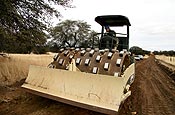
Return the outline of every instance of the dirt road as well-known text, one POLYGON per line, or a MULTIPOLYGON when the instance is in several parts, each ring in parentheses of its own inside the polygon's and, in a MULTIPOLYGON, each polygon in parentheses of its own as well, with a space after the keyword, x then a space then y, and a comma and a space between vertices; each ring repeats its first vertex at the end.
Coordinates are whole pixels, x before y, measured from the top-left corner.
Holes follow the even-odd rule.
MULTIPOLYGON (((120 111, 120 115, 131 115, 131 112, 135 112, 139 115, 175 115, 175 83, 161 67, 155 62, 155 57, 151 56, 147 59, 145 59, 136 63, 136 76, 135 81, 132 86, 131 88, 132 92, 132 94, 125 102, 121 107, 120 111)), ((87 110, 68 105, 51 100, 34 95, 25 92, 20 89, 21 84, 25 81, 23 80, 19 81, 21 82, 16 82, 16 83, 10 86, 6 86, 0 85, 0 115, 59 115, 65 115, 69 114, 80 115, 102 115, 102 114, 87 110)))
POLYGON ((137 62, 136 67, 136 78, 134 83, 131 88, 132 92, 132 96, 128 99, 130 100, 127 102, 132 104, 132 106, 130 105, 132 109, 132 111, 136 111, 138 115, 175 115, 175 83, 166 73, 164 69, 159 66, 158 65, 156 62, 154 57, 152 56, 149 57, 149 58, 140 62, 137 62))

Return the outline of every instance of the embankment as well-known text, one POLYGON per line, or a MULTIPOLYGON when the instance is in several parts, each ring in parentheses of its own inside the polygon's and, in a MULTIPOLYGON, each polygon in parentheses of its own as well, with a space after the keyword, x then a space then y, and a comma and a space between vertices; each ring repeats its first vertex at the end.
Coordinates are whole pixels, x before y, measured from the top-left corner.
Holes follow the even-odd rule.
POLYGON ((170 64, 175 65, 175 57, 174 56, 170 56, 160 55, 156 55, 156 59, 158 59, 170 64))
POLYGON ((164 72, 166 72, 175 82, 175 57, 171 56, 167 56, 161 55, 160 56, 156 56, 156 59, 158 59, 157 62, 164 72))
MULTIPOLYGON (((0 85, 10 85, 27 77, 28 71, 30 65, 47 66, 52 60, 52 58, 54 54, 37 55, 33 54, 9 54, 9 57, 0 57, 0 85)), ((38 74, 39 76, 39 73, 38 74)))

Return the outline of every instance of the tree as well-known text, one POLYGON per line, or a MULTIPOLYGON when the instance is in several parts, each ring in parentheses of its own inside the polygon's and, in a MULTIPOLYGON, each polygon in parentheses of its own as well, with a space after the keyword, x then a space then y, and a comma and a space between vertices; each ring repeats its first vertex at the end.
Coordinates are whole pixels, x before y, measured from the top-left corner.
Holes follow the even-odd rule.
POLYGON ((169 50, 171 51, 154 51, 153 54, 156 55, 162 55, 171 56, 175 56, 175 51, 173 50, 169 50))
POLYGON ((47 27, 50 26, 51 22, 49 21, 52 16, 60 17, 58 16, 62 15, 53 7, 51 6, 55 5, 59 5, 65 7, 71 7, 70 3, 71 3, 72 0, 2 0, 0 6, 0 42, 1 44, 0 49, 1 51, 6 50, 4 51, 10 50, 17 51, 22 49, 24 48, 26 49, 25 53, 28 50, 31 51, 33 47, 36 47, 40 45, 44 45, 46 43, 47 37, 43 30, 47 31, 47 27))
POLYGON ((134 46, 129 49, 129 50, 132 54, 139 55, 145 55, 145 54, 149 55, 150 53, 150 51, 144 50, 141 48, 137 46, 134 46))
POLYGON ((129 51, 134 54, 136 55, 140 55, 138 54, 142 55, 143 53, 143 52, 142 48, 141 48, 137 46, 134 46, 130 48, 129 51))
POLYGON ((90 29, 90 25, 83 21, 77 20, 79 21, 66 20, 58 24, 53 28, 51 28, 51 35, 53 38, 51 42, 53 43, 51 44, 56 43, 59 48, 62 47, 92 47, 92 41, 93 43, 92 37, 94 33, 95 35, 95 31, 91 31, 90 29))
POLYGON ((143 50, 143 54, 150 55, 151 53, 151 51, 143 50))

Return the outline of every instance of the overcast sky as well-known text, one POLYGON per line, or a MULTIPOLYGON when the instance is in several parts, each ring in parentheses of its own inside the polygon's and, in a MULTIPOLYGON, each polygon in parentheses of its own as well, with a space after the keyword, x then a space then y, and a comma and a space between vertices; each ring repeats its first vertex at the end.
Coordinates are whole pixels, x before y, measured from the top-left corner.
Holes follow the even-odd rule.
MULTIPOLYGON (((60 11, 63 16, 62 20, 61 21, 68 19, 75 20, 83 20, 89 24, 90 24, 92 29, 98 32, 102 31, 101 30, 101 26, 97 24, 94 20, 95 17, 101 15, 124 15, 128 17, 130 21, 131 25, 130 30, 130 47, 134 46, 138 46, 145 50, 151 50, 149 51, 159 50, 157 51, 164 50, 175 50, 175 12, 174 14, 175 8, 175 0, 73 0, 72 6, 73 5, 76 7, 74 8, 64 10, 59 8, 60 11)), ((53 24, 56 24, 60 22, 55 20, 53 24)))

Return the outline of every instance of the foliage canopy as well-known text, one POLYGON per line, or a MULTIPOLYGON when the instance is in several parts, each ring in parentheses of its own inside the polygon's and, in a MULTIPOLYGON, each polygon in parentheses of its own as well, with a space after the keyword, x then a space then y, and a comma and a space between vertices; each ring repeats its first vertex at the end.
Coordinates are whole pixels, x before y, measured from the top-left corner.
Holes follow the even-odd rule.
POLYGON ((141 55, 150 54, 150 51, 144 50, 141 48, 137 46, 134 46, 129 49, 129 51, 133 54, 137 55, 141 55))
POLYGON ((70 6, 72 0, 2 0, 0 6, 0 51, 12 52, 16 52, 25 53, 32 50, 34 48, 41 45, 41 46, 45 44, 47 39, 47 37, 43 30, 46 30, 47 32, 47 28, 51 22, 50 23, 50 18, 53 16, 59 17, 61 15, 59 11, 58 11, 53 7, 51 6, 55 5, 59 5, 65 7, 71 7, 71 4, 70 6))
POLYGON ((90 25, 83 21, 77 20, 79 21, 68 20, 66 20, 62 22, 57 24, 56 26, 51 29, 51 34, 53 38, 50 43, 50 45, 56 45, 58 48, 63 47, 92 47, 93 41, 93 36, 96 32, 89 30, 91 29, 90 25))

